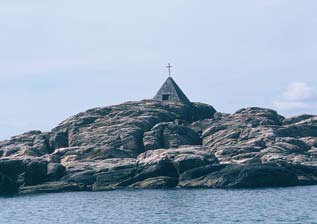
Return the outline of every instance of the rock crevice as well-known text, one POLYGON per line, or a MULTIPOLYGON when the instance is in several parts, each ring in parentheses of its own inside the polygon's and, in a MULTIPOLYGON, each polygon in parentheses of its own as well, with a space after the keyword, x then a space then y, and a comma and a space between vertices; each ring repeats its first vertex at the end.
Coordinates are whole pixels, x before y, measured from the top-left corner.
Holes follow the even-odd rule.
POLYGON ((304 185, 317 183, 317 115, 302 115, 286 119, 273 110, 262 108, 244 108, 233 114, 217 113, 213 107, 205 104, 146 100, 138 102, 130 102, 108 107, 92 109, 74 116, 64 121, 47 134, 37 131, 28 132, 5 141, 0 142, 0 194, 91 190, 96 191, 123 188, 170 188, 175 187, 194 188, 198 187, 219 188, 247 188, 304 185))

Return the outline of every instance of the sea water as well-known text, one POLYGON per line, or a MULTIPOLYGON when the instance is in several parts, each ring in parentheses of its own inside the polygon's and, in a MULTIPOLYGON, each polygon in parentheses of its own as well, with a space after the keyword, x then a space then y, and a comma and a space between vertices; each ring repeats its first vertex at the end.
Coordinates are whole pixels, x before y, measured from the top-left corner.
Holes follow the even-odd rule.
POLYGON ((317 223, 317 186, 309 186, 307 187, 275 188, 248 190, 217 190, 211 189, 189 190, 122 190, 102 192, 82 192, 47 194, 7 197, 0 198, 0 223, 10 224, 14 223, 77 223, 116 223, 120 224, 131 223, 182 223, 273 223, 317 223))

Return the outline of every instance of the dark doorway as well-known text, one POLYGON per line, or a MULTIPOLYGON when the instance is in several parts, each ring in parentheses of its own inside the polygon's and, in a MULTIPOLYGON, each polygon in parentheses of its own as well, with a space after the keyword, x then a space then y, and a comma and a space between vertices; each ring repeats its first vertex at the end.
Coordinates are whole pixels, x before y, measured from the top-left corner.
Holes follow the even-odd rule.
POLYGON ((162 96, 162 100, 165 101, 169 100, 170 96, 170 94, 163 94, 162 96))

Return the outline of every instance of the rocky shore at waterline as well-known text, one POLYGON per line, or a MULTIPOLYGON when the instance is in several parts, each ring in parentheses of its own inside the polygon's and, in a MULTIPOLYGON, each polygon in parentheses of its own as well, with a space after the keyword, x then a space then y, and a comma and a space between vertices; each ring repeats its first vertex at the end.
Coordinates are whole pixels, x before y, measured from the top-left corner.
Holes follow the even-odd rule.
POLYGON ((69 118, 49 132, 31 131, 4 141, 0 142, 0 195, 48 192, 79 191, 99 191, 125 188, 146 189, 175 188, 247 188, 276 187, 317 184, 317 116, 307 115, 285 118, 273 110, 261 108, 244 108, 233 114, 218 113, 212 106, 200 103, 189 103, 149 100, 129 102, 113 106, 92 109, 69 118))

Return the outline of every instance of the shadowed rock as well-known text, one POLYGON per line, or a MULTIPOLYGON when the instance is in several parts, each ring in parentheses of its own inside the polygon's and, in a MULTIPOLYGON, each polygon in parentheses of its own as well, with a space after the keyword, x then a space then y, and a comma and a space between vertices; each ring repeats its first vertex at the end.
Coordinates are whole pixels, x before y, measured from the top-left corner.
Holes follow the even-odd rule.
POLYGON ((144 146, 145 150, 150 150, 164 148, 168 149, 169 148, 177 148, 183 145, 201 145, 201 140, 199 135, 193 130, 183 124, 177 124, 170 122, 163 122, 156 125, 148 132, 144 133, 144 139, 143 137, 144 146))
POLYGON ((217 113, 214 108, 206 104, 164 100, 145 100, 138 102, 129 102, 114 106, 92 109, 69 118, 49 132, 31 131, 0 142, 0 194, 89 190, 109 190, 121 188, 168 188, 175 187, 246 188, 302 185, 317 183, 317 115, 303 115, 286 119, 273 110, 255 107, 242 109, 233 114, 217 113))
POLYGON ((201 187, 216 188, 248 188, 271 187, 281 187, 298 185, 299 183, 297 176, 288 169, 284 167, 281 167, 276 164, 250 164, 246 165, 238 165, 212 166, 202 167, 184 174, 181 178, 181 182, 178 184, 182 187, 193 188, 201 187))
POLYGON ((178 179, 176 178, 171 177, 167 176, 158 176, 160 177, 149 178, 139 182, 137 182, 129 186, 129 187, 139 189, 157 189, 172 188, 176 187, 178 183, 178 179))

